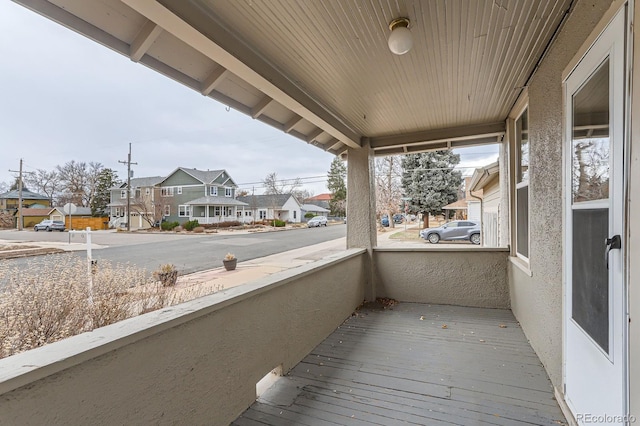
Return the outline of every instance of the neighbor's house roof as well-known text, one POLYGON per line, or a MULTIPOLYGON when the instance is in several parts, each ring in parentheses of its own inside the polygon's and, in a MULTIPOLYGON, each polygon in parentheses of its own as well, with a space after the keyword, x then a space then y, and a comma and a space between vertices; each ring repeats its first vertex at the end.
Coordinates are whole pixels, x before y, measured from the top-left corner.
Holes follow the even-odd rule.
POLYGON ((319 194, 317 195, 306 199, 305 201, 315 200, 316 201, 330 201, 332 198, 332 194, 328 193, 322 193, 324 194, 319 194))
POLYGON ((463 210, 468 208, 468 204, 466 199, 460 199, 441 208, 444 210, 463 210))
POLYGON ((248 204, 252 208, 277 208, 282 207, 291 197, 299 204, 295 197, 291 194, 275 194, 273 195, 255 195, 240 197, 236 197, 241 201, 248 204))
MULTIPOLYGON (((164 180, 166 178, 163 176, 155 176, 151 177, 146 177, 132 178, 130 181, 131 187, 133 188, 152 187, 164 180)), ((112 189, 119 189, 126 188, 127 184, 126 180, 117 187, 109 188, 112 189)))
MULTIPOLYGON (((22 199, 34 200, 38 199, 39 200, 49 200, 49 197, 27 190, 23 189, 22 194, 22 199)), ((19 199, 19 190, 12 190, 7 192, 0 195, 0 199, 19 199)))
POLYGON ((200 170, 193 168, 179 167, 165 177, 159 183, 163 182, 178 171, 182 171, 187 174, 198 180, 204 184, 210 184, 214 182, 218 177, 224 173, 228 177, 223 184, 228 184, 229 181, 232 186, 236 186, 235 182, 231 179, 228 172, 224 169, 220 170, 200 170))
MULTIPOLYGON (((91 208, 89 207, 76 207, 76 211, 70 216, 90 216, 92 215, 91 208)), ((59 213, 63 215, 68 215, 64 212, 63 207, 55 207, 54 209, 58 211, 59 213)))
POLYGON ((243 202, 229 197, 211 196, 205 196, 185 203, 186 205, 190 205, 219 206, 246 206, 247 204, 243 202))
POLYGON ((330 211, 331 210, 312 204, 302 204, 300 209, 309 212, 314 212, 329 213, 330 211))
POLYGON ((470 191, 478 191, 480 190, 497 179, 499 175, 499 162, 497 161, 495 162, 480 168, 476 168, 473 174, 469 183, 469 187, 470 191))
POLYGON ((22 214, 23 217, 44 216, 49 216, 50 213, 56 209, 50 208, 25 208, 27 209, 23 209, 22 214))

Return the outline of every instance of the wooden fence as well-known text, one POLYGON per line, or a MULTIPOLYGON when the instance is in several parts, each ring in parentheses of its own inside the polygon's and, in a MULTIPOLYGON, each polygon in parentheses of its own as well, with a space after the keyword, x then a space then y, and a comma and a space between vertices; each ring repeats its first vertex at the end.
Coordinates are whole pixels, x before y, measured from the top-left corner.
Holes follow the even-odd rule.
POLYGON ((65 225, 67 230, 84 230, 88 227, 91 227, 92 230, 104 230, 108 229, 109 217, 91 217, 87 216, 77 217, 72 217, 71 224, 68 216, 65 216, 65 225))

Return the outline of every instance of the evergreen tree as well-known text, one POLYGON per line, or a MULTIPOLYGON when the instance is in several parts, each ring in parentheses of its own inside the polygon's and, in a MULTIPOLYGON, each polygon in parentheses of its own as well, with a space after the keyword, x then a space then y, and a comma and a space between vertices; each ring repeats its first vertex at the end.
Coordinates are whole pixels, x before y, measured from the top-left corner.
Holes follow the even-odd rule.
POLYGON ((449 151, 435 151, 418 154, 411 154, 404 157, 402 161, 403 172, 402 183, 406 196, 412 198, 409 202, 409 208, 411 212, 423 214, 426 228, 428 226, 428 215, 442 214, 442 207, 457 200, 457 194, 462 181, 461 172, 453 169, 460 161, 459 155, 449 151))
POLYGON ((107 168, 103 168, 97 176, 94 196, 92 198, 90 204, 92 216, 102 216, 105 212, 110 201, 110 188, 117 187, 121 183, 118 178, 116 173, 113 169, 107 168))
POLYGON ((331 194, 332 195, 329 204, 332 216, 346 216, 346 199, 347 195, 346 180, 347 170, 345 165, 340 158, 336 156, 332 161, 328 175, 327 187, 331 194))

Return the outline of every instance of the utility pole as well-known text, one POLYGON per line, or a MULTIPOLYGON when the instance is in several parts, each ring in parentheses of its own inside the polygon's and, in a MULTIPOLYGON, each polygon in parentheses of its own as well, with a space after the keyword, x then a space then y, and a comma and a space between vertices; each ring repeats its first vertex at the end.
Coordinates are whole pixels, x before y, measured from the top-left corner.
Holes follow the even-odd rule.
POLYGON ((22 213, 23 195, 23 182, 22 178, 23 170, 22 172, 23 166, 23 160, 21 157, 20 162, 19 171, 9 170, 9 172, 15 172, 19 173, 19 192, 18 215, 18 230, 22 231, 23 227, 22 213))
POLYGON ((131 163, 131 143, 129 143, 129 148, 128 159, 125 161, 117 161, 123 164, 127 164, 127 222, 127 231, 130 232, 130 225, 131 215, 130 211, 131 197, 131 188, 130 184, 131 176, 131 164, 137 165, 139 163, 131 163))

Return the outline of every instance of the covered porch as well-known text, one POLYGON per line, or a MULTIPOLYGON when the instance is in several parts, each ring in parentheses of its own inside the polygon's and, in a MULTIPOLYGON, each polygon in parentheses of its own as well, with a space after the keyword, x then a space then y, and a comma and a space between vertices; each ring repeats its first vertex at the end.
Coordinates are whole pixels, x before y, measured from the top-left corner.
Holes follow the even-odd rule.
POLYGON ((247 204, 229 197, 225 197, 205 196, 186 203, 189 208, 189 220, 197 220, 201 224, 213 224, 227 222, 237 221, 239 216, 238 212, 243 211, 247 204))
POLYGON ((415 424, 421 425, 472 424, 510 425, 515 424, 550 425, 567 424, 554 397, 553 388, 543 367, 510 310, 413 303, 392 304, 387 300, 361 306, 352 315, 287 374, 270 387, 231 425, 382 425, 415 424))
MULTIPOLYGON (((348 161, 347 248, 339 255, 159 312, 154 312, 0 361, 1 414, 9 424, 78 423, 239 424, 280 423, 298 424, 300 412, 280 407, 332 407, 326 423, 348 415, 346 425, 364 415, 364 422, 420 421, 554 424, 564 421, 557 408, 561 407, 568 423, 586 422, 584 415, 614 413, 619 424, 629 423, 629 415, 640 415, 640 340, 630 321, 640 306, 638 293, 629 283, 640 281, 638 233, 633 232, 640 210, 629 202, 640 193, 640 161, 637 157, 639 121, 630 111, 640 97, 637 81, 640 43, 632 22, 640 16, 635 0, 445 1, 285 1, 218 2, 206 0, 96 0, 90 8, 76 1, 20 0, 16 1, 178 81, 185 86, 348 161), (508 248, 379 248, 376 234, 375 157, 482 145, 500 144, 500 219, 508 248), (573 319, 567 273, 572 245, 570 219, 574 146, 572 94, 565 83, 596 43, 611 38, 611 73, 592 80, 600 85, 580 103, 580 119, 596 118, 618 149, 611 186, 621 220, 614 225, 620 244, 610 257, 598 233, 599 248, 580 258, 612 266, 619 275, 605 288, 618 301, 591 325, 615 351, 601 350, 573 319), (256 405, 256 384, 273 369, 293 374, 279 383, 289 399, 266 393, 256 405), (390 53, 388 41, 392 27, 411 31, 413 44, 402 56, 390 53), (383 297, 401 302, 393 311, 357 311, 363 301, 373 302, 383 297), (570 327, 599 362, 579 353, 567 358, 572 347, 565 331, 570 327), (392 341, 395 350, 415 348, 423 357, 386 351, 392 341), (616 18, 615 37, 600 37, 616 18), (615 372, 596 377, 602 365, 615 366, 615 372), (472 344, 471 330, 484 336, 472 344), (405 404, 401 412, 388 405, 405 404)), ((198 201, 206 219, 213 204, 198 201)), ((590 321, 591 306, 584 302, 583 316, 590 321)))

